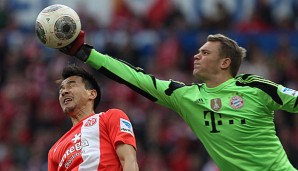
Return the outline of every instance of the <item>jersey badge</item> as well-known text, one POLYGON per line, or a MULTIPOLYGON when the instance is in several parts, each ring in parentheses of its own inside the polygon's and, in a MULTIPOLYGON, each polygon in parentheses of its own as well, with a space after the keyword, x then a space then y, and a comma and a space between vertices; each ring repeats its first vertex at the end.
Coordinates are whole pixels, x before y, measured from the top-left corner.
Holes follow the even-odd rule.
POLYGON ((210 104, 212 109, 215 111, 219 111, 222 106, 222 103, 220 98, 214 98, 216 99, 211 99, 211 100, 210 104))
POLYGON ((239 109, 243 107, 244 103, 244 101, 242 97, 240 96, 235 96, 231 98, 230 102, 230 106, 235 109, 239 109))
POLYGON ((85 125, 86 127, 93 126, 96 122, 97 121, 96 118, 90 118, 86 121, 85 125))
POLYGON ((121 132, 125 132, 129 133, 134 136, 132 124, 131 125, 130 121, 126 120, 127 119, 120 118, 120 130, 121 132))
POLYGON ((297 91, 289 88, 283 87, 281 90, 282 93, 297 97, 298 95, 297 91))

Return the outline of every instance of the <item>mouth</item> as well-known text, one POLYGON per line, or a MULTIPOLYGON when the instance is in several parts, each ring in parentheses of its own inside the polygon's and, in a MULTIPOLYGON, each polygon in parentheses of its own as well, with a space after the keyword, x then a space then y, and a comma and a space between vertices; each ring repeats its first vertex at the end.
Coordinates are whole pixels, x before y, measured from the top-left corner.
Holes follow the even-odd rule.
POLYGON ((72 101, 72 98, 68 97, 63 100, 63 104, 65 104, 65 105, 72 101))
POLYGON ((193 66, 194 68, 195 69, 201 66, 199 65, 201 64, 196 63, 195 62, 193 66))

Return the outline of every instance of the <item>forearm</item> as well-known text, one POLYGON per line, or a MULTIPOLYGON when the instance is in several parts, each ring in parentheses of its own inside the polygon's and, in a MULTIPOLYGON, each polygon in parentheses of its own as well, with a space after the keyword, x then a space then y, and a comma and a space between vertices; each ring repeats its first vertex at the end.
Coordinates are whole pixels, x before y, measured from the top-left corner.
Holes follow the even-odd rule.
POLYGON ((126 144, 118 144, 117 147, 116 152, 119 158, 121 164, 123 168, 123 171, 137 171, 139 170, 136 155, 136 151, 134 147, 130 145, 126 144))
POLYGON ((138 165, 136 160, 129 160, 131 161, 128 160, 126 161, 121 162, 123 169, 123 171, 139 171, 138 165))
POLYGON ((178 82, 161 80, 157 79, 152 75, 145 73, 141 68, 133 66, 125 62, 100 53, 93 49, 90 54, 88 59, 86 63, 106 76, 111 79, 119 83, 124 84, 133 90, 147 98, 152 101, 155 102, 159 101, 159 104, 166 106, 173 109, 171 100, 176 101, 172 94, 175 90, 186 85, 178 82))
POLYGON ((153 101, 157 101, 157 98, 153 97, 154 96, 158 93, 152 76, 145 74, 143 70, 139 67, 135 67, 125 62, 100 53, 95 50, 92 50, 91 54, 90 54, 88 59, 86 62, 87 64, 100 72, 109 78, 119 83, 124 84, 135 91, 153 101))

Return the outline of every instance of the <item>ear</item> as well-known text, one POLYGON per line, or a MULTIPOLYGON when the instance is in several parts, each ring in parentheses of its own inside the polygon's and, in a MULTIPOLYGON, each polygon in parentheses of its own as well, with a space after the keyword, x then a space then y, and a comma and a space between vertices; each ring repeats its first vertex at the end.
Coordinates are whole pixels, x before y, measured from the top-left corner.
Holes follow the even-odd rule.
POLYGON ((229 58, 224 58, 222 59, 221 60, 221 68, 224 69, 224 70, 229 68, 231 64, 231 59, 229 58))
POLYGON ((89 93, 89 99, 90 99, 94 100, 97 96, 97 91, 94 89, 90 90, 89 91, 90 95, 89 93))

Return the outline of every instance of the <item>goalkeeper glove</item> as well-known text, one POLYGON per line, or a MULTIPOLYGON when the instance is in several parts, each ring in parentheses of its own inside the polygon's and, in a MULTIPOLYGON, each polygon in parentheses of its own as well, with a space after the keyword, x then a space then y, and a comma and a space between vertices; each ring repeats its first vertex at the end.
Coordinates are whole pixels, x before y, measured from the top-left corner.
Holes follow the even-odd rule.
POLYGON ((90 54, 92 49, 93 49, 93 46, 86 44, 84 39, 85 33, 84 31, 80 31, 80 32, 76 39, 70 44, 58 50, 65 54, 70 56, 74 56, 80 60, 84 62, 87 61, 88 58, 90 54))

